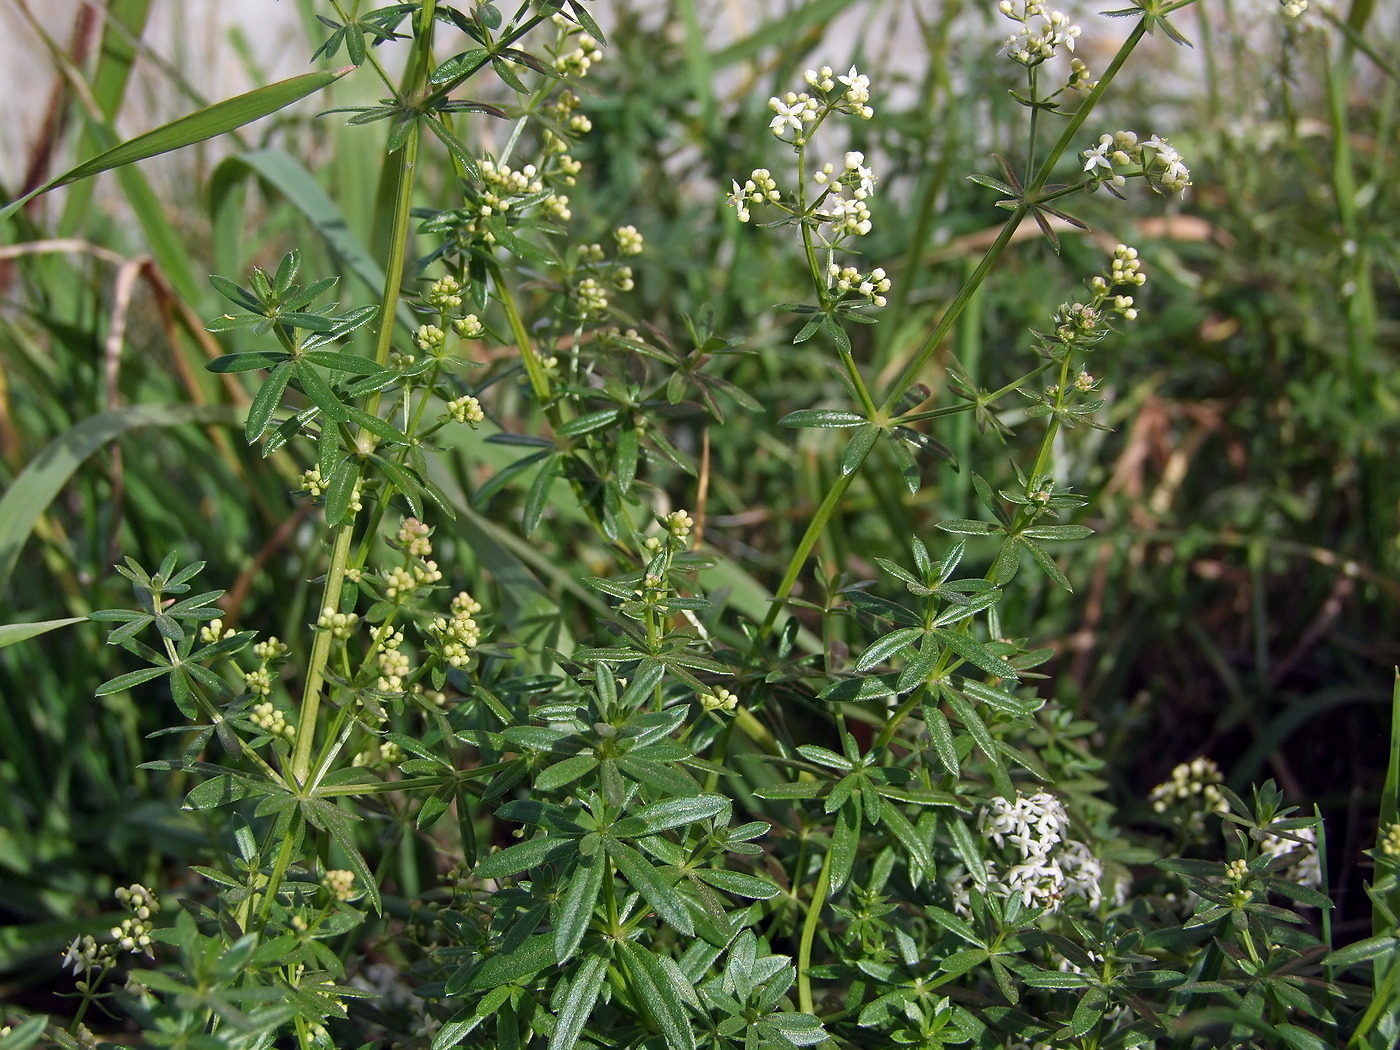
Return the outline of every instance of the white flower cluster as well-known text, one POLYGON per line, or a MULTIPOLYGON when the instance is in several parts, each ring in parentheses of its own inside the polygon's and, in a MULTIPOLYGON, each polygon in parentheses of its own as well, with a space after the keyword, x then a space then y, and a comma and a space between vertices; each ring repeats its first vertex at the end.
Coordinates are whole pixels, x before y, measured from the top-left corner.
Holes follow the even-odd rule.
POLYGON ((1218 766, 1213 760, 1202 756, 1174 767, 1170 779, 1154 787, 1148 798, 1154 811, 1160 814, 1179 808, 1189 811, 1187 819, 1193 824, 1202 826, 1205 815, 1209 813, 1223 814, 1229 812, 1229 807, 1218 787, 1224 780, 1218 766))
POLYGON ((415 343, 421 350, 439 357, 445 349, 446 341, 446 335, 438 326, 427 324, 419 326, 415 334, 415 343))
POLYGON ((512 198, 542 193, 544 188, 535 165, 529 163, 517 172, 505 164, 498 164, 487 156, 478 163, 487 189, 482 198, 481 215, 491 215, 496 208, 503 212, 509 210, 512 198))
POLYGON ((479 338, 485 331, 483 324, 476 314, 468 314, 460 318, 456 318, 452 322, 453 331, 460 337, 465 338, 479 338))
POLYGON ((463 395, 447 403, 448 414, 454 421, 474 426, 479 425, 486 418, 477 398, 467 395, 463 395))
POLYGON ((602 283, 592 276, 581 279, 576 289, 576 292, 581 312, 587 316, 595 316, 603 314, 609 306, 606 291, 602 283))
POLYGON ((101 964, 105 965, 113 961, 114 951, 137 952, 152 956, 152 926, 150 920, 160 909, 158 900, 150 890, 141 884, 115 889, 114 895, 130 915, 108 931, 113 944, 99 944, 91 934, 75 938, 64 954, 61 965, 80 976, 101 964))
POLYGON ((265 666, 260 668, 244 673, 245 686, 248 691, 253 694, 266 697, 271 694, 272 684, 271 674, 265 666))
POLYGON ((411 671, 410 661, 400 648, 404 640, 402 631, 394 630, 387 633, 377 646, 376 660, 380 673, 376 686, 377 691, 388 693, 397 693, 403 691, 403 680, 411 671))
POLYGON ((462 305, 461 288, 460 284, 455 277, 449 274, 444 276, 436 281, 430 286, 425 298, 430 305, 442 312, 446 312, 457 309, 462 305))
POLYGON ((1086 844, 1065 837, 1070 822, 1062 803, 1050 793, 1040 792, 1029 796, 1017 795, 1014 801, 996 797, 979 817, 979 825, 984 835, 1000 848, 1010 847, 1018 859, 1003 870, 989 859, 987 874, 991 890, 1005 897, 1020 896, 1025 907, 1036 905, 1056 912, 1067 896, 1078 896, 1097 906, 1101 899, 1102 864, 1086 844))
POLYGON ((582 77, 587 75, 593 63, 602 60, 602 52, 597 41, 586 33, 579 33, 574 42, 575 46, 570 50, 559 54, 554 60, 554 66, 557 72, 566 77, 582 77))
POLYGON ((358 623, 358 615, 354 613, 341 613, 327 610, 322 612, 317 621, 317 628, 321 630, 329 630, 334 638, 341 640, 346 640, 352 636, 358 623))
POLYGON ((750 177, 741 188, 737 180, 732 180, 732 191, 727 200, 728 204, 737 208, 739 221, 748 222, 751 216, 748 204, 776 203, 781 200, 781 194, 778 190, 776 182, 767 168, 753 169, 750 177))
POLYGON ((332 869, 327 871, 322 878, 322 884, 337 901, 349 901, 356 896, 354 885, 355 876, 353 871, 332 869))
POLYGON ((1092 290, 1097 294, 1106 296, 1112 288, 1120 286, 1143 286, 1146 281, 1136 249, 1120 243, 1116 245, 1109 273, 1104 275, 1096 275, 1090 282, 1092 290))
POLYGON ((1165 193, 1181 193, 1191 185, 1190 172, 1179 153, 1164 139, 1156 135, 1143 142, 1133 131, 1120 131, 1111 135, 1101 135, 1096 146, 1080 153, 1085 162, 1083 170, 1091 177, 1086 189, 1092 191, 1103 185, 1116 192, 1127 181, 1122 169, 1137 168, 1155 190, 1165 193))
POLYGON ((1292 862, 1279 873, 1281 878, 1315 889, 1320 888, 1322 883, 1321 859, 1317 848, 1316 831, 1311 826, 1290 831, 1291 838, 1269 833, 1261 842, 1261 852, 1272 859, 1296 851, 1292 862))
POLYGON ((829 285, 844 293, 852 292, 864 298, 874 307, 884 307, 887 302, 885 293, 890 289, 890 281, 884 269, 877 267, 864 276, 854 267, 842 267, 833 262, 828 267, 829 285))
POLYGON ((473 614, 480 611, 480 605, 466 592, 460 592, 453 600, 451 608, 452 617, 438 617, 429 627, 429 632, 437 641, 441 656, 450 666, 460 668, 466 666, 470 659, 470 652, 479 644, 481 633, 473 614))
POLYGON ((672 536, 679 540, 685 540, 689 535, 694 525, 694 520, 686 510, 682 509, 672 512, 664 517, 662 522, 672 536))
POLYGON ((845 154, 844 169, 841 175, 832 180, 835 173, 833 164, 827 163, 813 177, 814 181, 822 185, 835 181, 850 188, 857 199, 863 200, 873 193, 875 178, 873 170, 865 165, 865 157, 861 151, 849 151, 845 154))
POLYGON ((614 236, 618 246, 619 253, 624 256, 634 256, 643 252, 644 240, 643 236, 634 225, 626 225, 614 230, 614 236))
POLYGON ((411 516, 402 522, 397 534, 398 547, 407 554, 413 557, 427 558, 432 555, 431 527, 411 516))
POLYGON ((1308 8, 1308 0, 1279 0, 1284 17, 1291 20, 1298 19, 1308 8))
POLYGON ((205 644, 212 644, 233 635, 235 631, 231 628, 225 629, 221 618, 214 618, 199 630, 199 640, 205 644))
POLYGON ((263 701, 254 706, 249 717, 253 724, 270 735, 291 741, 295 736, 295 728, 289 723, 281 710, 277 709, 271 701, 263 701))
POLYGON ((707 712, 732 712, 737 709, 738 701, 737 695, 728 689, 721 687, 716 687, 709 691, 699 694, 699 699, 703 710, 707 712))
POLYGON ((1073 52, 1075 39, 1081 35, 1081 27, 1071 24, 1066 13, 1047 7, 1043 0, 1021 0, 1019 6, 1011 0, 1000 0, 998 10, 1007 18, 1018 24, 1018 30, 1004 42, 1004 49, 1012 60, 1029 68, 1036 66, 1053 57, 1060 48, 1073 52))
POLYGON ((396 766, 404 760, 404 753, 401 747, 392 741, 384 741, 371 744, 356 754, 352 761, 352 766, 366 768, 383 768, 396 766))
POLYGON ((874 116, 870 104, 869 77, 859 73, 853 64, 846 74, 837 76, 830 66, 822 66, 819 70, 807 69, 804 74, 804 81, 824 97, 818 98, 807 92, 791 92, 770 98, 768 107, 776 114, 770 122, 770 129, 776 137, 800 146, 808 140, 803 128, 817 123, 827 114, 834 111, 848 113, 867 120, 874 116), (791 132, 793 139, 783 138, 791 132))

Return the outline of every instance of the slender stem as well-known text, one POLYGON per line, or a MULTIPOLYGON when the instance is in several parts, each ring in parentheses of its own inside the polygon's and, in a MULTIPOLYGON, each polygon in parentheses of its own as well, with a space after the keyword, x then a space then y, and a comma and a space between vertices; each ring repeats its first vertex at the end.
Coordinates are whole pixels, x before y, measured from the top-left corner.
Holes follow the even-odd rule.
MULTIPOLYGON (((299 713, 292 767, 292 774, 298 784, 305 784, 308 779, 325 671, 334 639, 331 629, 319 629, 315 636, 299 713)), ((342 524, 333 530, 331 558, 319 613, 333 614, 339 610, 353 531, 350 524, 342 524)))
POLYGON ((799 947, 797 964, 798 978, 799 1010, 810 1014, 814 1012, 810 972, 812 948, 816 932, 829 888, 832 848, 827 848, 822 865, 804 921, 799 947))
POLYGON ((280 848, 271 873, 264 887, 258 913, 258 923, 260 928, 265 926, 269 919, 276 893, 290 863, 295 844, 298 837, 289 832, 283 836, 280 848))
POLYGON ((768 634, 776 622, 781 608, 781 602, 790 592, 807 558, 848 489, 856 473, 852 472, 839 477, 827 494, 808 526, 790 560, 786 571, 775 593, 773 602, 761 628, 761 635, 768 634))
MULTIPOLYGON (((398 154, 397 189, 374 356, 379 367, 387 367, 404 272, 419 141, 422 132, 421 123, 414 127, 398 154)), ((322 688, 333 639, 330 631, 320 630, 315 637, 299 711, 292 773, 298 784, 305 784, 309 776, 322 688)), ((331 557, 319 612, 337 613, 343 591, 353 530, 353 519, 334 527, 331 536, 331 557)), ((430 58, 433 0, 425 0, 423 12, 427 17, 420 24, 416 45, 419 51, 417 83, 426 83, 430 58)), ((381 393, 374 392, 365 409, 372 415, 377 414, 381 393)), ((361 434, 360 441, 368 440, 368 435, 361 434)))
POLYGON ((971 275, 963 285, 929 336, 916 352, 891 386, 882 407, 888 412, 921 372, 929 359, 951 330, 958 317, 979 288, 1002 253, 1008 245, 1028 210, 1023 207, 1014 211, 971 275))

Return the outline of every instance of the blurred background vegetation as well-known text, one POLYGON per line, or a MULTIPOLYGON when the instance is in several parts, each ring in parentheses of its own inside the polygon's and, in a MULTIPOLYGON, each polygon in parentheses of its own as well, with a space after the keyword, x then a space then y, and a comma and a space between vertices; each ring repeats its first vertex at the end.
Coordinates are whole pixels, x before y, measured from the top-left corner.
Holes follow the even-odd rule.
MULTIPOLYGON (((1056 472, 1092 498, 1081 518, 1097 535, 1065 550, 1072 595, 1023 581, 1003 622, 1057 652, 1044 692, 1101 726, 1094 741, 1108 795, 1129 822, 1147 817, 1143 797, 1177 762, 1210 754, 1237 790, 1268 777, 1326 815, 1340 940, 1370 932, 1357 861, 1374 833, 1374 798, 1384 769, 1391 675, 1400 659, 1398 317, 1397 12, 1356 10, 1352 35, 1318 20, 1285 26, 1272 0, 1205 0, 1184 19, 1194 51, 1155 39, 1095 120, 1093 134, 1125 128, 1168 136, 1192 166, 1194 186, 1179 204, 1139 194, 1071 202, 1093 232, 1064 231, 1061 255, 1028 228, 923 379, 937 391, 955 353, 977 386, 991 389, 1026 370, 1030 335, 1121 240, 1139 247, 1149 276, 1138 322, 1097 356, 1111 430, 1068 434, 1056 472)), ((382 203, 377 168, 384 125, 354 128, 317 111, 366 100, 368 77, 348 77, 321 97, 215 146, 123 170, 39 200, 9 221, 0 244, 0 602, 3 623, 75 616, 128 601, 110 566, 123 554, 207 559, 206 585, 228 587, 227 622, 301 638, 321 553, 305 509, 288 496, 303 465, 285 450, 265 460, 239 437, 249 387, 202 369, 227 348, 201 327, 219 309, 206 275, 241 275, 299 245, 308 275, 342 274, 342 303, 369 302, 382 203)), ((721 202, 730 180, 786 159, 767 129, 767 97, 796 83, 807 65, 856 63, 872 80, 877 115, 848 146, 865 152, 881 178, 868 256, 896 285, 878 326, 861 329, 856 360, 888 380, 918 345, 1000 224, 992 193, 965 180, 1024 150, 1024 118, 990 5, 864 0, 734 4, 598 2, 610 45, 589 79, 591 132, 571 205, 576 237, 591 242, 630 222, 648 238, 618 320, 689 349, 692 327, 734 342, 725 376, 748 390, 779 393, 756 414, 728 403, 722 427, 680 412, 666 423, 672 441, 710 466, 703 491, 683 472, 650 474, 675 505, 702 512, 703 541, 723 556, 736 592, 753 579, 771 589, 835 468, 840 440, 773 425, 794 408, 846 405, 824 349, 790 344, 797 325, 771 305, 805 298, 794 240, 739 224, 721 202)), ((146 737, 179 717, 160 688, 92 699, 96 684, 129 668, 91 624, 0 650, 0 989, 39 1006, 63 944, 103 922, 92 905, 133 879, 179 890, 211 831, 178 807, 187 784, 136 766, 180 747, 183 735, 146 737)), ((115 0, 7 17, 49 71, 23 94, 31 116, 0 195, 7 200, 130 132, 215 98, 199 64, 148 44, 182 5, 166 0, 115 0), (158 116, 146 99, 175 100, 158 116)), ((873 554, 902 558, 911 532, 939 544, 938 519, 979 516, 970 471, 1004 484, 1040 433, 1007 398, 1005 451, 963 418, 933 431, 963 469, 930 462, 920 496, 908 499, 891 462, 864 472, 820 549, 822 573, 874 579, 873 554)), ((477 516, 438 533, 488 608, 538 592, 560 607, 575 638, 590 635, 590 610, 570 587, 596 554, 564 494, 528 547, 486 527, 519 514, 520 493, 509 488, 476 504, 471 492, 509 457, 477 444, 457 450, 456 479, 477 516)), ((266 80, 265 26, 241 22, 216 31, 253 84, 266 80)), ((308 57, 321 39, 313 0, 298 0, 281 13, 308 57)), ((1120 24, 1086 14, 1081 54, 1096 72, 1120 24)), ((445 163, 427 172, 422 204, 447 207, 454 189, 445 163)), ((504 139, 500 125, 479 125, 469 140, 485 149, 504 139)), ((815 572, 802 593, 822 601, 815 572)))

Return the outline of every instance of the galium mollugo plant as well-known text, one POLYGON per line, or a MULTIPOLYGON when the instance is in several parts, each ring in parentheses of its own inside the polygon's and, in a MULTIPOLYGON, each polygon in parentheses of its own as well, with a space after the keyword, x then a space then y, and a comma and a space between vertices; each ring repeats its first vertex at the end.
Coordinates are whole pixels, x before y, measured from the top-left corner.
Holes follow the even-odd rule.
MULTIPOLYGON (((587 176, 572 152, 593 127, 579 83, 604 58, 603 35, 580 0, 465 7, 428 0, 359 13, 331 3, 323 48, 382 80, 388 99, 352 111, 351 124, 388 123, 386 168, 395 189, 380 301, 346 308, 324 302, 336 279, 305 280, 298 251, 246 280, 212 279, 231 308, 209 324, 262 342, 212 362, 214 371, 259 377, 244 436, 302 463, 297 497, 319 508, 326 562, 319 600, 300 639, 263 638, 224 624, 214 590, 183 598, 201 565, 123 566, 140 608, 96 615, 117 625, 108 638, 149 663, 102 686, 107 694, 165 677, 191 737, 182 757, 153 764, 198 778, 185 803, 213 822, 223 854, 166 929, 145 930, 159 895, 142 889, 140 925, 69 949, 88 1003, 128 940, 167 965, 130 974, 126 1004, 155 1044, 214 1047, 473 1046, 732 1048, 967 1046, 1328 1045, 1351 1023, 1329 968, 1365 959, 1331 955, 1287 903, 1323 909, 1315 818, 1294 817, 1270 784, 1248 804, 1194 766, 1150 801, 1203 803, 1181 822, 1181 848, 1216 839, 1226 860, 1168 856, 1164 836, 1125 834, 1093 782, 1092 727, 1038 694, 1037 671, 1052 655, 1002 604, 1028 568, 1068 589, 1052 547, 1090 534, 1069 518, 1085 504, 1055 453, 1066 431, 1100 424, 1100 383, 1087 364, 1137 312, 1146 269, 1126 244, 1028 339, 1022 375, 995 388, 954 360, 939 391, 922 384, 949 331, 1026 218, 1049 228, 1070 196, 1144 177, 1157 192, 1182 193, 1191 173, 1163 138, 1104 135, 1068 185, 1049 183, 1138 42, 1184 3, 1139 2, 1138 24, 1095 82, 1077 58, 1053 89, 1042 80, 1084 31, 1040 2, 998 5, 1019 28, 1003 49, 1027 79, 1015 96, 1029 111, 1024 167, 973 179, 1002 193, 1007 223, 927 337, 881 391, 848 328, 876 324, 894 277, 857 256, 882 217, 877 158, 826 144, 836 121, 879 119, 870 77, 821 65, 770 102, 769 145, 792 155, 731 182, 737 219, 794 231, 812 301, 783 306, 802 321, 793 344, 835 353, 852 407, 798 409, 784 426, 850 432, 827 491, 759 617, 722 607, 704 592, 696 516, 671 504, 662 483, 693 489, 700 472, 664 422, 672 412, 714 419, 759 403, 720 373, 732 344, 691 322, 689 351, 618 313, 646 244, 635 223, 616 227, 609 245, 572 236, 569 189, 587 176), (887 452, 911 498, 952 456, 933 431, 964 412, 990 433, 989 456, 1012 455, 1016 483, 1003 489, 972 473, 984 517, 950 519, 873 559, 878 581, 827 572, 823 585, 798 592, 812 554, 855 479, 887 452), (525 536, 566 505, 589 534, 595 574, 578 582, 598 614, 584 638, 527 632, 481 543, 501 536, 466 520, 500 496, 515 495, 525 536), (483 464, 481 433, 521 454, 472 487, 446 469, 449 441, 483 464), (432 147, 450 169, 453 199, 417 207, 414 186, 432 147), (474 121, 510 121, 499 149, 471 148, 474 121), (858 645, 846 653, 815 637, 839 621, 858 645), (512 98, 471 99, 488 67, 512 98), (379 61, 395 43, 408 50, 401 82, 379 61), (363 965, 369 951, 394 952, 400 973, 363 965), (411 232, 432 242, 422 258, 407 257, 411 232), (363 328, 373 352, 352 349, 363 328)), ((81 1009, 62 1040, 86 1040, 81 1009)))

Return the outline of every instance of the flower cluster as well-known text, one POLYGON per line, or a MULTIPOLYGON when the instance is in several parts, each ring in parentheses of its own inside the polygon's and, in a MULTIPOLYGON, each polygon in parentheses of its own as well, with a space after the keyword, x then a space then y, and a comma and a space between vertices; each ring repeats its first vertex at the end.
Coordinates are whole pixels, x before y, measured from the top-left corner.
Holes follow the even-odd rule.
POLYGON ((402 522, 397 534, 397 545, 403 552, 411 557, 426 558, 432 554, 431 527, 412 516, 402 522))
POLYGON ((403 750, 399 745, 391 741, 373 742, 356 754, 352 761, 352 767, 382 769, 398 765, 405 757, 403 750))
POLYGON ((1155 812, 1165 814, 1186 804, 1186 808, 1203 817, 1207 813, 1225 814, 1230 809, 1219 789, 1223 779, 1217 764, 1209 758, 1199 757, 1188 763, 1177 764, 1172 771, 1170 779, 1154 787, 1148 798, 1155 812))
POLYGON ((781 195, 769 169, 765 168, 753 169, 750 177, 741 188, 737 180, 732 180, 732 191, 727 200, 728 205, 736 207, 739 221, 748 222, 751 217, 749 204, 779 203, 781 195))
POLYGON ((214 618, 200 628, 199 639, 202 643, 211 644, 232 636, 235 632, 232 628, 225 628, 221 618, 214 618))
POLYGON ((479 644, 481 631, 473 615, 482 608, 465 590, 456 595, 451 604, 451 617, 439 617, 430 624, 428 630, 435 640, 442 660, 452 667, 461 668, 466 666, 470 659, 470 652, 479 644))
POLYGON ((1155 191, 1165 193, 1181 193, 1191 185, 1190 172, 1179 153, 1164 139, 1156 135, 1143 142, 1133 131, 1120 131, 1111 135, 1102 135, 1095 146, 1080 153, 1085 162, 1083 170, 1090 176, 1086 188, 1091 192, 1103 185, 1121 198, 1120 190, 1129 175, 1144 176, 1155 191))
POLYGON ((709 712, 733 712, 737 709, 738 701, 737 695, 728 689, 721 687, 716 687, 707 692, 700 693, 698 698, 704 711, 709 712))
POLYGON ((554 68, 561 76, 582 78, 587 75, 593 63, 602 60, 602 53, 598 41, 587 33, 582 31, 561 14, 555 13, 551 19, 561 31, 560 51, 553 59, 554 68))
POLYGON ((1042 0, 1021 0, 1019 6, 1011 0, 1000 0, 998 8, 1002 15, 1018 24, 1018 28, 1004 43, 1003 48, 1012 60, 1029 68, 1036 66, 1053 57, 1060 48, 1073 52, 1075 39, 1081 35, 1081 28, 1071 23, 1064 12, 1048 8, 1042 0))
POLYGON ((1261 852, 1272 859, 1293 853, 1292 862, 1279 873, 1282 878, 1315 889, 1320 888, 1322 881, 1321 859, 1317 848, 1316 831, 1311 826, 1290 831, 1287 836, 1268 833, 1261 842, 1261 852))
POLYGON ((694 525, 694 520, 686 510, 681 509, 672 512, 663 518, 662 522, 672 537, 680 541, 687 540, 694 525))
POLYGON ((444 276, 433 282, 425 296, 426 301, 434 308, 445 313, 458 309, 462 306, 461 286, 458 280, 450 274, 444 276))
POLYGON ((1400 858, 1400 823, 1392 823, 1387 828, 1384 835, 1378 842, 1378 847, 1383 855, 1390 858, 1400 858))
POLYGON ((1308 0, 1279 0, 1282 11, 1285 18, 1292 20, 1298 19, 1308 8, 1308 0))
POLYGON ((130 915, 108 931, 112 943, 100 943, 91 935, 78 936, 69 946, 62 959, 62 966, 81 976, 99 966, 108 966, 114 962, 116 952, 142 953, 152 958, 152 918, 160 909, 159 902, 151 891, 140 883, 114 890, 114 895, 130 915))
POLYGON ((448 414, 453 421, 475 427, 484 421, 485 415, 477 398, 469 395, 463 395, 448 402, 447 407, 448 414))
POLYGON ((334 639, 345 640, 352 636, 358 624, 358 614, 335 612, 327 610, 322 612, 317 621, 317 629, 330 631, 334 639))
POLYGON ((626 225, 614 230, 614 236, 618 246, 619 255, 628 256, 634 256, 639 254, 643 251, 644 241, 643 235, 632 225, 626 225))
POLYGON ((884 269, 879 267, 875 268, 867 275, 863 275, 855 267, 842 267, 833 262, 828 267, 828 286, 842 293, 852 293, 866 300, 868 304, 877 307, 884 307, 887 301, 885 293, 890 290, 890 281, 884 269))
POLYGON ((987 873, 990 890, 1004 897, 1020 896, 1024 906, 1039 906, 1057 912, 1067 895, 1083 898, 1092 906, 1101 901, 1102 864, 1086 844, 1066 837, 1070 821, 1062 803, 1050 793, 1041 792, 1028 796, 1019 795, 1013 800, 995 797, 979 817, 979 827, 989 840, 1012 854, 1014 862, 1001 868, 993 860, 987 860, 987 873))
POLYGON ((285 739, 290 742, 295 736, 295 728, 287 720, 283 712, 270 701, 263 701, 254 706, 249 717, 253 724, 273 737, 285 739))
POLYGON ((769 125, 774 135, 797 146, 805 145, 811 134, 804 130, 809 126, 816 127, 830 112, 845 112, 867 120, 874 116, 870 104, 869 79, 852 66, 846 75, 836 76, 830 66, 824 66, 817 70, 808 69, 804 74, 804 81, 818 93, 819 97, 807 92, 787 92, 783 97, 773 96, 769 101, 769 107, 775 115, 769 125), (790 133, 791 139, 783 138, 790 133))
POLYGON ((333 869, 325 872, 321 883, 331 894, 334 899, 342 902, 351 900, 357 895, 354 886, 355 875, 353 871, 333 869))
POLYGON ((404 679, 410 674, 411 666, 408 656, 401 651, 404 638, 402 631, 390 630, 379 641, 376 647, 376 661, 380 675, 376 683, 376 690, 386 693, 398 693, 403 691, 404 679))

